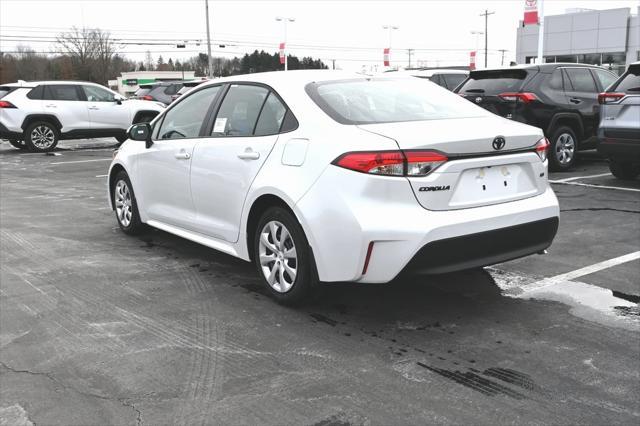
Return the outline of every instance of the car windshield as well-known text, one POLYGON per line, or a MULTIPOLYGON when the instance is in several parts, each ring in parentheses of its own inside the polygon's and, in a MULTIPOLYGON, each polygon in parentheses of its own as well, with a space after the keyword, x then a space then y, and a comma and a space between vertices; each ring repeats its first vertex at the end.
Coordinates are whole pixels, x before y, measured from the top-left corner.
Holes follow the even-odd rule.
POLYGON ((457 92, 462 93, 474 93, 488 95, 496 95, 505 92, 518 92, 522 85, 528 73, 524 70, 491 70, 489 71, 472 71, 468 79, 457 92))
POLYGON ((475 117, 487 115, 486 111, 443 89, 427 81, 413 78, 403 78, 399 79, 383 78, 376 79, 369 78, 315 83, 311 83, 306 86, 306 91, 318 106, 333 119, 343 124, 365 124, 475 117))

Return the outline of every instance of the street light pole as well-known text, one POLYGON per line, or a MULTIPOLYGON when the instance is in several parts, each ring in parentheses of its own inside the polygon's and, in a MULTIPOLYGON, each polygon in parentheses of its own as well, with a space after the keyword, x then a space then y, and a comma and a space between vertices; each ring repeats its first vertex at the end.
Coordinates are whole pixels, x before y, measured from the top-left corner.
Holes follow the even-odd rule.
POLYGON ((488 16, 496 13, 494 12, 489 12, 486 8, 485 13, 484 13, 479 16, 485 16, 485 64, 485 68, 487 68, 488 58, 488 16))
POLYGON ((208 59, 209 78, 213 78, 213 64, 211 52, 210 26, 209 17, 209 9, 208 0, 205 0, 206 18, 207 41, 208 59))
POLYGON ((291 23, 295 22, 295 18, 291 17, 276 17, 275 20, 278 21, 282 21, 284 26, 284 47, 283 51, 284 57, 284 70, 287 71, 288 69, 287 46, 287 22, 291 22, 291 23))

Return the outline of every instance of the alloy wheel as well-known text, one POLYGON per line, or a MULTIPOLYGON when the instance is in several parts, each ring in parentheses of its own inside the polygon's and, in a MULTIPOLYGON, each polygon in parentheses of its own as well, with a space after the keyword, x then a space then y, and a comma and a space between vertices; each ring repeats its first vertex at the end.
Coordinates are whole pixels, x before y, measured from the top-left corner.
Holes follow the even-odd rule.
POLYGON ((115 205, 116 209, 117 217, 122 226, 128 227, 131 222, 132 216, 132 205, 131 194, 127 184, 124 180, 120 180, 116 185, 115 192, 115 205))
POLYGON ((263 228, 260 234, 259 249, 260 266, 265 278, 270 286, 277 292, 284 293, 290 290, 294 284, 296 279, 298 264, 296 249, 293 239, 289 231, 281 222, 275 221, 269 221, 263 228))
POLYGON ((32 144, 38 148, 44 150, 49 149, 55 142, 55 134, 53 130, 49 127, 44 125, 40 125, 33 129, 30 136, 32 144))
POLYGON ((565 165, 571 162, 575 154, 575 142, 573 136, 567 133, 562 133, 558 138, 555 147, 555 154, 557 159, 559 163, 565 165))

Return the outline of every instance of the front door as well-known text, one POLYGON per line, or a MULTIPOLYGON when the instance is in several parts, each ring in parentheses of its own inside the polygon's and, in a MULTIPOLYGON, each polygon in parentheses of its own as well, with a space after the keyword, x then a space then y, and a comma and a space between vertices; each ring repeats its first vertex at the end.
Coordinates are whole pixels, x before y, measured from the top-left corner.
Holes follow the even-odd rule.
POLYGON ((154 220, 188 230, 194 230, 195 220, 195 212, 190 185, 190 172, 194 154, 194 148, 198 142, 205 118, 221 86, 213 86, 199 90, 182 99, 166 112, 158 122, 159 128, 153 131, 154 144, 137 155, 136 179, 140 187, 140 194, 136 194, 144 211, 150 220, 154 220))
POLYGON ((90 121, 87 107, 87 103, 83 99, 83 94, 79 85, 57 84, 50 84, 44 86, 42 106, 45 113, 64 118, 61 121, 63 126, 61 130, 63 134, 75 130, 84 131, 90 129, 90 121))
POLYGON ((132 119, 128 106, 122 102, 118 103, 116 99, 115 93, 98 86, 90 85, 83 85, 82 88, 86 98, 92 130, 103 130, 103 131, 120 129, 125 131, 131 123, 132 119))
POLYGON ((191 187, 197 214, 198 232, 230 242, 237 242, 239 235, 240 223, 245 199, 250 186, 275 145, 287 109, 276 95, 263 86, 246 84, 233 84, 229 88, 213 122, 209 138, 201 139, 196 146, 191 171, 191 187))

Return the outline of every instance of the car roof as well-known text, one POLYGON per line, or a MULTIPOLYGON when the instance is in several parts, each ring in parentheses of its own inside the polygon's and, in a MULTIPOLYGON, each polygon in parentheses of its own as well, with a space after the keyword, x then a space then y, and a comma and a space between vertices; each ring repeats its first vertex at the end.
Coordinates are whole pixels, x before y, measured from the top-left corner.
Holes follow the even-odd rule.
POLYGON ((209 80, 200 86, 208 86, 222 83, 237 82, 254 82, 268 85, 297 84, 305 85, 309 83, 337 80, 372 78, 372 75, 344 71, 332 70, 292 70, 288 71, 275 71, 256 73, 237 75, 209 80))
POLYGON ((495 71, 508 70, 518 69, 527 70, 538 70, 542 72, 547 72, 552 71, 559 67, 590 68, 595 68, 599 69, 608 70, 606 68, 601 66, 597 65, 578 63, 566 63, 562 62, 560 63, 547 63, 538 65, 536 64, 521 64, 513 66, 481 69, 472 71, 473 72, 495 71))

